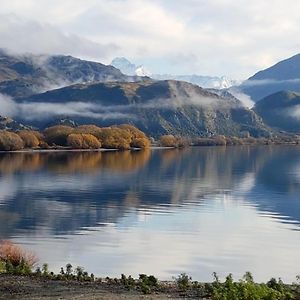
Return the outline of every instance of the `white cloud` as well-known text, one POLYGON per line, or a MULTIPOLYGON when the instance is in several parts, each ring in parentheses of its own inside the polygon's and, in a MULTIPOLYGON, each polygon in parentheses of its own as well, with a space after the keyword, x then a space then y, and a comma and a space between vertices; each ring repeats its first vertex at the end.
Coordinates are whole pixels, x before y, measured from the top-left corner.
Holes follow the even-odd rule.
POLYGON ((255 104, 255 103, 250 96, 245 94, 242 92, 237 88, 232 87, 231 89, 230 87, 230 93, 235 97, 241 101, 245 107, 247 107, 251 109, 255 104))
POLYGON ((300 121, 300 105, 296 105, 290 108, 286 109, 286 113, 290 116, 298 121, 300 121))
POLYGON ((2 94, 0 94, 0 115, 4 116, 8 116, 11 117, 17 114, 17 106, 13 99, 9 96, 2 94))
POLYGON ((300 2, 296 0, 253 1, 215 0, 208 1, 198 0, 173 1, 169 0, 73 0, 58 1, 11 0, 1 3, 0 14, 14 16, 22 20, 30 20, 23 23, 24 27, 21 31, 19 26, 15 26, 0 19, 0 36, 2 45, 15 49, 39 49, 45 52, 63 52, 96 59, 108 63, 113 56, 124 55, 140 63, 145 61, 153 63, 149 67, 156 73, 167 73, 171 70, 178 73, 196 73, 204 75, 221 75, 225 74, 239 78, 250 76, 259 69, 264 68, 299 51, 299 43, 296 38, 300 32, 300 20, 298 16, 300 9, 300 2), (181 61, 174 65, 174 58, 181 58, 181 61), (183 57, 188 57, 196 57, 191 62, 183 57), (116 44, 120 47, 111 47, 116 44))
POLYGON ((2 15, 0 13, 0 33, 1 47, 16 53, 52 54, 71 54, 83 57, 93 57, 101 59, 105 59, 110 53, 117 50, 118 46, 113 43, 102 44, 102 43, 94 42, 82 36, 80 36, 75 33, 65 33, 56 27, 47 23, 41 23, 37 21, 27 19, 10 14, 2 15))

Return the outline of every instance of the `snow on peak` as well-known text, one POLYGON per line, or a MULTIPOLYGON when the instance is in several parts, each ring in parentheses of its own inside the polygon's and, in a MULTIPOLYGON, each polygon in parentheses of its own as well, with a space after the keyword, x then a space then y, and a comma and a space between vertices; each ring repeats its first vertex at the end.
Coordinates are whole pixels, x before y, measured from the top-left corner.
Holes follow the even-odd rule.
POLYGON ((146 68, 142 65, 138 66, 132 63, 127 59, 123 57, 118 57, 112 60, 111 65, 117 68, 124 74, 132 76, 136 75, 139 76, 146 76, 151 77, 158 80, 167 80, 171 79, 185 81, 198 85, 204 88, 225 89, 229 88, 237 84, 237 81, 228 78, 224 76, 220 77, 213 76, 191 75, 182 75, 160 74, 153 74, 146 68))
POLYGON ((144 67, 143 65, 137 66, 129 61, 129 60, 123 57, 119 57, 112 60, 111 65, 119 69, 123 74, 133 76, 135 75, 140 76, 151 76, 151 72, 144 67))

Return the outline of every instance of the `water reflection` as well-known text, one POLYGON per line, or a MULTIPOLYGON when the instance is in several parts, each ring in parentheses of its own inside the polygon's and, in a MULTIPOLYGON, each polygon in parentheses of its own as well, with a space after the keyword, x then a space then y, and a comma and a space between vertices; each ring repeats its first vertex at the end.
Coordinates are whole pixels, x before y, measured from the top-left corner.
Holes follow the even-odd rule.
POLYGON ((7 237, 23 229, 35 231, 41 224, 59 234, 72 232, 83 227, 95 226, 97 224, 116 223, 128 209, 136 209, 143 206, 152 209, 174 205, 187 205, 194 202, 200 205, 207 195, 230 193, 245 197, 263 211, 272 212, 280 217, 287 217, 296 222, 300 221, 300 202, 298 198, 300 194, 300 157, 298 148, 284 147, 236 147, 227 149, 222 148, 204 148, 177 150, 124 152, 104 153, 95 152, 51 153, 23 153, 5 154, 0 156, 0 212, 8 217, 15 225, 9 225, 7 231, 1 226, 2 237, 7 237))
POLYGON ((300 154, 298 147, 274 147, 190 148, 182 150, 163 150, 107 153, 97 152, 22 153, 0 154, 0 238, 11 238, 22 243, 33 243, 43 258, 56 266, 70 258, 85 266, 91 265, 95 272, 116 275, 120 274, 119 265, 123 266, 123 271, 141 272, 152 271, 156 274, 167 278, 182 271, 192 272, 200 279, 208 280, 207 275, 214 271, 225 272, 244 272, 254 265, 259 268, 261 261, 270 261, 267 269, 256 273, 264 279, 265 274, 278 271, 271 266, 283 250, 290 255, 277 267, 287 273, 277 275, 289 278, 294 274, 291 269, 296 259, 293 255, 300 243, 298 232, 300 220, 300 154), (95 266, 91 262, 91 256, 101 263, 101 270, 94 270, 95 266), (146 264, 142 260, 153 258, 164 264, 146 264), (268 258, 262 256, 261 247, 272 251, 268 258), (284 240, 286 248, 278 247, 284 240), (57 253, 48 251, 55 246, 57 253), (56 239, 64 237, 68 243, 56 239), (230 270, 234 264, 236 269, 230 270))
POLYGON ((130 171, 141 168, 146 164, 150 157, 150 150, 143 151, 135 151, 131 152, 127 151, 123 152, 113 152, 109 153, 97 152, 40 152, 6 153, 8 154, 0 153, 0 171, 1 175, 14 173, 22 171, 32 171, 44 169, 55 172, 60 173, 85 172, 89 172, 103 168, 118 171, 130 171))

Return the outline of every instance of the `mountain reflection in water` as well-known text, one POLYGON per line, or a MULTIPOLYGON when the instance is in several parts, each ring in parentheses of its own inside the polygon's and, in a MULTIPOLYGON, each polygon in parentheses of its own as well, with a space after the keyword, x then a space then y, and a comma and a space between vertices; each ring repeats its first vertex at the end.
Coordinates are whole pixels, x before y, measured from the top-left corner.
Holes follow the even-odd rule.
POLYGON ((272 146, 246 147, 189 148, 181 150, 161 150, 125 152, 69 152, 0 154, 0 238, 11 239, 36 249, 41 258, 46 260, 56 268, 71 259, 81 265, 93 267, 92 258, 102 261, 98 270, 90 270, 102 275, 117 275, 127 271, 144 273, 151 270, 156 275, 169 279, 183 270, 199 279, 209 280, 212 271, 241 274, 260 261, 269 261, 258 252, 262 246, 272 252, 269 259, 271 264, 273 260, 289 255, 278 267, 285 274, 276 274, 276 267, 266 266, 265 270, 255 270, 259 279, 278 275, 289 280, 298 272, 289 264, 297 259, 292 256, 300 246, 300 147, 272 146), (160 249, 168 241, 174 248, 165 257, 150 244, 151 236, 160 249), (155 259, 155 268, 142 261, 147 258, 155 259), (57 247, 59 253, 50 253, 47 247, 57 247), (74 246, 75 241, 86 245, 78 246, 74 246), (277 253, 276 246, 282 251, 277 253), (236 265, 232 271, 233 261, 236 265))

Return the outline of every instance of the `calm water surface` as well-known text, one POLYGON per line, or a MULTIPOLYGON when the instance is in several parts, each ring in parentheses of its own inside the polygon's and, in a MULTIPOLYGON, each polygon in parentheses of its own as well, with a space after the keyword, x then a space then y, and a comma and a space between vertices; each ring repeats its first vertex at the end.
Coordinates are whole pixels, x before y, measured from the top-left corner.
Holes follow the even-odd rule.
POLYGON ((79 265, 100 276, 118 276, 122 273, 136 275, 140 273, 154 274, 163 279, 169 279, 183 272, 190 274, 195 280, 211 280, 214 270, 222 277, 230 272, 239 278, 246 271, 251 271, 257 280, 266 280, 273 276, 281 276, 285 281, 292 282, 300 270, 300 147, 276 146, 262 147, 194 148, 182 150, 156 150, 140 152, 106 153, 28 153, 0 154, 0 238, 8 239, 36 251, 41 262, 48 262, 52 270, 59 271, 60 267, 70 262, 75 266, 79 265))

